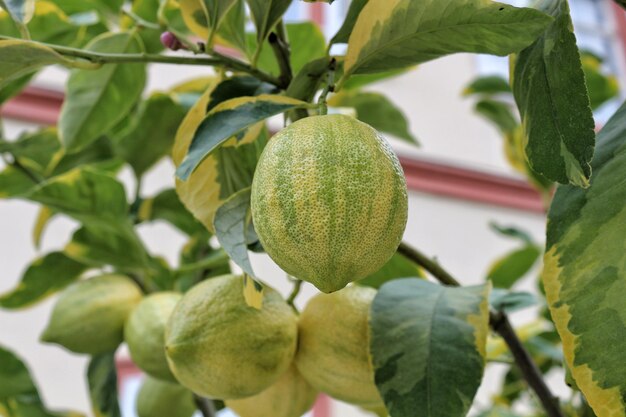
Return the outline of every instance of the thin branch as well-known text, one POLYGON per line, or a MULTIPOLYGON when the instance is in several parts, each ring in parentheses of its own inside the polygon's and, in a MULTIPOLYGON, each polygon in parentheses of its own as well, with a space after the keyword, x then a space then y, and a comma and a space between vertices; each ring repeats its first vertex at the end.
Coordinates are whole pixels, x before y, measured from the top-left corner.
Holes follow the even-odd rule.
POLYGON ((268 37, 268 41, 276 58, 280 71, 279 79, 283 88, 287 88, 293 79, 293 74, 290 61, 290 52, 288 43, 279 37, 276 33, 272 32, 268 37))
POLYGON ((319 113, 321 115, 326 115, 328 110, 327 107, 327 98, 328 94, 335 91, 335 85, 334 83, 336 67, 337 63, 334 57, 330 60, 327 75, 327 80, 325 88, 322 91, 318 99, 319 113))
POLYGON ((215 417, 216 413, 215 407, 213 401, 195 394, 194 395, 194 401, 198 409, 204 417, 215 417))
POLYGON ((295 310, 297 310, 295 306, 295 300, 299 293, 301 289, 301 288, 303 281, 298 279, 294 281, 294 287, 292 291, 287 300, 287 303, 295 310))
MULTIPOLYGON (((101 65, 112 63, 154 63, 188 65, 221 66, 230 70, 247 73, 261 80, 280 87, 283 86, 282 82, 278 79, 260 70, 253 68, 245 62, 217 53, 212 53, 211 57, 202 57, 174 56, 158 54, 140 53, 127 54, 101 53, 56 45, 37 42, 32 43, 45 46, 65 56, 87 60, 91 63, 101 65)), ((0 40, 17 40, 11 37, 0 36, 0 40)))
POLYGON ((177 270, 173 271, 175 275, 181 275, 187 273, 213 268, 222 264, 229 259, 228 255, 222 250, 214 252, 203 259, 196 262, 180 266, 177 270))
MULTIPOLYGON (((560 408, 558 398, 554 396, 546 384, 540 371, 516 334, 506 314, 502 312, 495 313, 490 311, 490 325, 494 331, 500 335, 506 342, 514 358, 517 365, 528 383, 537 395, 549 417, 566 417, 560 408)), ((418 250, 412 247, 403 241, 397 250, 403 255, 422 267, 443 284, 449 286, 460 286, 459 282, 436 262, 418 250)))

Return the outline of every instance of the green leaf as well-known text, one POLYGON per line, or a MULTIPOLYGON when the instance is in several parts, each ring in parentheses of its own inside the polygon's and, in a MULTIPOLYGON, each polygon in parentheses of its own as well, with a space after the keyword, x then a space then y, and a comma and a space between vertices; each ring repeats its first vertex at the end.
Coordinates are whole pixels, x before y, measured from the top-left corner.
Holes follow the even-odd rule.
POLYGON ((4 400, 21 396, 34 396, 38 399, 38 390, 31 378, 29 370, 21 360, 12 352, 0 346, 0 363, 2 363, 2 367, 0 367, 0 400, 4 400))
POLYGON ((43 67, 56 64, 69 66, 73 65, 72 61, 65 58, 50 48, 30 41, 14 40, 0 40, 0 88, 4 87, 10 83, 43 67))
POLYGON ((87 377, 92 408, 94 415, 98 417, 121 417, 121 414, 118 402, 117 380, 117 376, 115 360, 115 353, 108 353, 92 357, 87 370, 87 377))
POLYGON ((410 132, 408 122, 405 116, 400 109, 396 106, 385 96, 378 93, 353 91, 343 91, 340 93, 332 96, 328 102, 329 105, 335 107, 353 107, 356 111, 358 119, 370 125, 379 131, 390 134, 407 142, 413 144, 418 144, 417 138, 410 132))
POLYGON ((0 90, 0 105, 11 99, 17 95, 30 83, 36 72, 32 72, 31 74, 24 75, 5 84, 0 90))
POLYGON ((307 63, 295 76, 286 91, 286 95, 293 98, 309 102, 312 101, 316 93, 319 89, 323 80, 325 74, 327 74, 330 61, 328 58, 320 58, 307 63))
POLYGON ((370 350, 375 370, 375 380, 390 415, 397 417, 464 417, 468 412, 475 394, 481 382, 484 366, 489 317, 487 300, 489 292, 489 285, 455 288, 441 286, 420 279, 404 279, 389 282, 381 287, 372 303, 370 322, 371 333, 370 350))
POLYGON ((262 45, 264 41, 285 12, 291 3, 291 0, 246 0, 249 7, 252 19, 257 29, 257 44, 262 45))
POLYGON ((246 19, 245 0, 236 0, 233 6, 224 16, 220 26, 218 27, 217 37, 227 45, 240 51, 246 54, 247 50, 245 28, 246 19))
POLYGON ((534 244, 534 241, 531 235, 526 231, 514 226, 503 226, 498 224, 494 222, 490 222, 489 227, 495 232, 505 237, 513 238, 522 242, 529 245, 534 244))
POLYGON ((16 141, 0 144, 0 151, 10 152, 12 156, 16 158, 19 163, 40 175, 45 175, 48 168, 54 158, 56 153, 61 147, 55 128, 46 128, 41 130, 22 134, 16 141))
POLYGON ((496 125, 502 134, 513 134, 520 124, 515 117, 511 108, 508 104, 498 101, 490 99, 482 99, 475 104, 475 111, 491 122, 496 125))
POLYGON ((35 0, 0 0, 0 6, 8 12, 15 21, 20 23, 25 24, 31 19, 34 13, 35 0))
POLYGON ((269 94, 277 92, 276 88, 272 85, 261 81, 254 77, 250 76, 236 76, 222 81, 211 91, 209 101, 206 107, 206 112, 210 111, 219 104, 227 100, 244 96, 256 96, 262 94, 269 94))
POLYGON ((502 311, 508 313, 518 311, 537 304, 537 299, 533 294, 526 292, 514 292, 503 289, 494 288, 490 295, 489 302, 492 308, 498 311, 502 311))
POLYGON ((591 108, 595 110, 619 94, 619 83, 616 77, 612 75, 608 75, 604 74, 601 68, 602 62, 599 58, 592 54, 587 52, 581 52, 582 66, 585 75, 585 79, 590 99, 591 108))
POLYGON ((347 43, 355 25, 360 13, 366 4, 367 4, 368 0, 352 0, 349 7, 348 12, 344 21, 341 27, 331 40, 330 42, 331 44, 342 43, 347 43))
POLYGON ((102 137, 81 150, 73 153, 67 153, 65 148, 60 149, 58 153, 54 154, 51 163, 47 168, 46 177, 53 177, 62 174, 79 167, 85 168, 90 167, 99 171, 105 171, 110 173, 114 173, 123 165, 123 161, 119 161, 115 159, 115 155, 111 141, 107 137, 102 137))
POLYGON ((579 387, 598 416, 626 417, 626 381, 623 377, 626 371, 626 254, 624 247, 626 232, 626 212, 624 205, 626 193, 626 106, 624 104, 598 134, 598 144, 592 164, 594 173, 588 189, 581 189, 571 185, 559 186, 555 195, 548 215, 547 244, 542 277, 552 317, 562 340, 566 360, 579 387))
POLYGON ((536 263, 542 253, 542 249, 535 245, 529 245, 515 250, 498 259, 491 265, 487 274, 487 279, 491 280, 494 286, 498 288, 511 288, 517 281, 528 273, 536 263))
POLYGON ((69 258, 61 252, 53 252, 41 258, 34 260, 24 274, 19 285, 10 292, 0 295, 0 307, 11 309, 27 307, 42 300, 52 294, 64 288, 71 283, 77 280, 87 268, 85 265, 69 258))
POLYGON ((397 77, 408 72, 412 70, 417 67, 408 67, 384 72, 380 72, 372 74, 359 74, 350 76, 344 83, 342 89, 345 90, 354 90, 359 89, 367 85, 374 84, 386 80, 397 77))
POLYGON ((36 180, 27 175, 25 172, 14 166, 9 166, 0 172, 0 198, 9 198, 21 196, 28 194, 37 184, 36 180))
POLYGON ((140 177, 164 156, 170 153, 177 130, 185 114, 183 108, 169 95, 161 93, 154 93, 147 100, 143 102, 138 111, 138 115, 130 127, 124 131, 114 143, 117 153, 131 165, 137 177, 140 177))
POLYGON ((309 103, 282 96, 264 94, 256 97, 241 97, 229 100, 219 104, 208 113, 197 129, 184 159, 178 167, 175 174, 182 180, 187 180, 203 160, 213 151, 228 139, 238 134, 248 127, 270 117, 293 109, 311 107, 309 103))
MULTIPOLYGON (((77 70, 72 73, 67 84, 67 95, 61 110, 59 125, 60 136, 65 147, 71 152, 77 151, 91 143, 110 130, 128 114, 140 97, 146 80, 146 67, 142 64, 107 64, 96 70, 77 70)), ((87 50, 103 53, 139 53, 144 51, 137 37, 128 33, 107 33, 95 39, 87 46, 87 50)))
POLYGON ((221 23, 224 19, 226 15, 235 4, 237 0, 203 0, 207 11, 208 19, 208 25, 210 29, 208 45, 212 45, 212 39, 213 35, 219 27, 221 23))
POLYGON ((478 0, 424 0, 420 1, 404 0, 370 0, 361 12, 349 40, 345 66, 345 76, 355 73, 371 73, 406 67, 454 53, 463 52, 486 53, 504 56, 530 45, 552 20, 537 10, 526 8, 517 8, 501 3, 478 0))
MULTIPOLYGON (((207 9, 203 0, 180 0, 180 11, 185 24, 191 32, 203 39, 207 40, 209 37, 209 21, 207 9)), ((176 4, 176 2, 169 2, 176 4)))
POLYGON ((32 236, 33 243, 36 249, 40 248, 41 241, 44 232, 47 225, 53 217, 55 213, 51 209, 44 205, 40 207, 33 229, 32 236))
POLYGON ((373 287, 377 289, 387 282, 399 278, 423 277, 423 272, 416 264, 408 259, 397 251, 384 266, 378 271, 360 280, 355 282, 358 285, 373 287))
POLYGON ((476 94, 481 95, 493 95, 501 93, 513 93, 507 80, 499 76, 493 75, 495 76, 486 76, 480 77, 471 82, 463 91, 463 95, 467 96, 476 94))
POLYGON ((165 220, 187 235, 193 235, 205 231, 204 226, 197 220, 193 216, 183 205, 174 189, 168 189, 159 193, 155 197, 143 200, 139 209, 138 216, 141 221, 165 220))
POLYGON ((590 162, 593 156, 595 137, 594 129, 595 125, 585 84, 580 55, 577 47, 567 0, 541 0, 539 7, 555 18, 540 38, 529 47, 520 52, 514 60, 513 79, 512 83, 514 95, 520 112, 527 140, 525 149, 527 158, 532 169, 550 180, 565 184, 569 183, 583 187, 588 186, 591 173, 590 162))
POLYGON ((254 278, 255 276, 248 254, 246 232, 249 222, 251 222, 250 211, 250 188, 246 188, 237 192, 231 196, 217 209, 214 220, 214 227, 217 238, 221 246, 235 263, 242 268, 245 273, 254 278))

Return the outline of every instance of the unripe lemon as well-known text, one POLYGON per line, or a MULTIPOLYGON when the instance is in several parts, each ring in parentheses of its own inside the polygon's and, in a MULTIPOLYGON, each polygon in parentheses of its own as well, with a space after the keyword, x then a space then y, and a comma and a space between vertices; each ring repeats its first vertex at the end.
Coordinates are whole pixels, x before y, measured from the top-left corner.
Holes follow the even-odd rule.
POLYGON ((246 304, 243 294, 243 281, 241 277, 229 275, 204 280, 185 294, 174 310, 166 327, 166 350, 170 368, 179 382, 195 392, 209 398, 230 399, 242 398, 257 394, 272 385, 287 369, 295 354, 297 338, 297 319, 294 312, 276 291, 266 286, 264 290, 262 310, 258 310, 246 304))
POLYGON ((130 315, 124 330, 124 338, 128 346, 133 362, 146 373, 154 377, 172 382, 176 381, 169 367, 165 353, 165 326, 178 301, 182 298, 182 294, 174 292, 161 292, 149 296, 143 299, 130 315))
POLYGON ((251 205, 255 229, 265 250, 278 265, 289 274, 312 283, 323 292, 332 292, 345 287, 348 283, 365 277, 379 270, 395 252, 400 242, 406 225, 408 206, 406 183, 399 161, 385 139, 370 126, 346 115, 327 115, 301 119, 281 131, 272 138, 264 150, 257 166, 252 186, 251 205))
POLYGON ((123 330, 124 324, 131 311, 142 300, 142 293, 140 289, 130 278, 120 275, 111 274, 92 278, 72 284, 62 292, 53 309, 51 317, 47 327, 41 337, 42 341, 58 344, 74 352, 95 355, 115 350, 123 340, 123 330))
POLYGON ((312 407, 317 396, 317 392, 300 374, 293 363, 288 370, 281 376, 279 380, 265 390, 254 396, 236 400, 229 400, 225 402, 226 406, 235 412, 240 417, 300 417, 312 407))
POLYGON ((137 396, 136 403, 136 409, 138 417, 191 417, 196 410, 192 392, 179 384, 146 377, 137 396))
POLYGON ((372 288, 356 286, 351 286, 332 294, 320 294, 311 299, 300 316, 299 325, 299 347, 295 362, 302 375, 313 387, 343 401, 361 405, 376 406, 383 403, 374 382, 374 374, 369 351, 369 332, 368 321, 370 305, 376 293, 372 288))

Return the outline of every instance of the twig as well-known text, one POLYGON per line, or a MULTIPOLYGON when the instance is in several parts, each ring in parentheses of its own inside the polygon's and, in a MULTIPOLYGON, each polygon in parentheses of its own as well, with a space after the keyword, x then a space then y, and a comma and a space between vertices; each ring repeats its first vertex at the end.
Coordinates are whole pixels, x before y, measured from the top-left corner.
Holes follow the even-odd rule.
POLYGON ((337 61, 334 57, 330 60, 327 75, 327 82, 325 87, 322 91, 318 99, 319 113, 321 115, 326 115, 328 110, 327 107, 327 97, 329 93, 335 91, 335 86, 334 81, 337 61))
MULTIPOLYGON (((230 70, 242 72, 249 74, 261 80, 283 88, 282 82, 278 79, 239 60, 217 53, 212 53, 212 57, 200 57, 174 56, 158 54, 140 53, 126 54, 102 53, 84 50, 69 47, 30 41, 36 44, 48 47, 65 56, 84 59, 93 64, 97 64, 102 65, 112 63, 155 63, 189 65, 222 66, 230 70)), ((17 40, 15 38, 4 36, 0 36, 0 40, 17 40)))
POLYGON ((294 281, 294 287, 292 291, 287 300, 287 303, 295 310, 297 310, 294 303, 296 298, 298 295, 301 289, 303 282, 303 281, 298 279, 294 281))
POLYGON ((275 33, 271 32, 268 38, 268 41, 276 58, 280 71, 279 79, 283 88, 287 88, 293 79, 293 75, 290 60, 290 56, 289 45, 275 33))
POLYGON ((215 417, 216 413, 215 407, 212 400, 202 397, 194 393, 194 401, 198 409, 204 417, 215 417))
MULTIPOLYGON (((517 365, 528 383, 537 395, 549 417, 566 417, 560 408, 558 398, 554 396, 546 384, 540 371, 516 334, 506 314, 502 312, 495 313, 490 311, 490 325, 494 331, 500 335, 506 342, 514 358, 517 365)), ((450 274, 437 263, 418 250, 412 247, 403 241, 398 248, 399 252, 425 269, 435 278, 445 285, 458 287, 461 284, 450 274)))

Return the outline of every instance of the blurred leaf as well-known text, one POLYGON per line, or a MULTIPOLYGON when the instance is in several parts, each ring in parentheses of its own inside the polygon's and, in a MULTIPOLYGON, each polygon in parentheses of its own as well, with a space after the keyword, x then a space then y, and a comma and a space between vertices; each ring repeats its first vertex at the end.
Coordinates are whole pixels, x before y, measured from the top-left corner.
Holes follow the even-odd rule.
POLYGON ((255 308, 259 310, 262 308, 264 288, 263 285, 258 282, 251 277, 244 273, 243 280, 243 290, 244 298, 248 306, 255 308))
POLYGON ((523 243, 530 245, 534 244, 534 241, 530 234, 526 231, 514 226, 503 226, 498 224, 494 222, 490 222, 489 227, 495 232, 503 236, 512 238, 520 240, 523 243))
POLYGON ((214 220, 214 227, 217 238, 222 248, 227 252, 230 257, 245 273, 251 277, 255 277, 249 257, 247 246, 246 232, 248 224, 251 220, 250 215, 250 188, 245 188, 235 193, 231 196, 217 209, 214 220))
POLYGON ((494 95, 500 93, 507 93, 512 94, 512 91, 508 81, 504 78, 497 75, 485 76, 479 77, 474 80, 464 89, 463 94, 465 96, 476 94, 481 95, 494 95))
POLYGON ((87 379, 89 386, 89 390, 93 414, 98 417, 121 417, 121 414, 118 402, 117 377, 115 358, 115 353, 108 353, 92 357, 87 369, 87 379))
POLYGON ((60 148, 60 143, 57 136, 56 129, 52 128, 45 128, 35 132, 30 132, 22 134, 16 141, 0 143, 0 151, 5 152, 9 152, 24 166, 40 175, 45 175, 48 167, 53 159, 55 154, 60 148))
MULTIPOLYGON (((142 64, 107 64, 96 70, 77 70, 72 73, 68 81, 66 98, 62 107, 59 122, 59 129, 62 142, 69 152, 76 152, 94 141, 107 132, 126 116, 140 97, 145 83, 146 75, 146 67, 142 64)), ((143 47, 137 37, 128 33, 108 33, 98 37, 87 46, 87 50, 103 53, 138 53, 143 52, 143 47)))
POLYGON ((526 292, 514 292, 498 288, 494 288, 491 293, 489 301, 492 308, 496 310, 508 313, 513 312, 537 305, 537 299, 533 294, 526 292))
POLYGON ((581 52, 582 66, 589 95, 591 107, 594 111, 608 101, 615 97, 619 94, 619 83, 616 77, 612 75, 606 75, 602 72, 601 65, 602 61, 591 53, 581 52))
POLYGON ((595 125, 585 84, 580 55, 577 46, 568 4, 566 0, 542 0, 538 7, 553 17, 553 21, 538 40, 518 54, 513 61, 512 82, 514 94, 520 113, 527 139, 525 149, 527 158, 532 169, 541 175, 553 181, 584 187, 588 186, 591 173, 590 162, 594 153, 595 135, 595 125))
POLYGON ((332 96, 328 101, 329 105, 335 107, 353 107, 356 111, 358 119, 370 125, 374 128, 382 132, 390 134, 407 142, 413 144, 418 144, 417 138, 410 131, 408 122, 402 111, 383 95, 378 93, 353 91, 344 91, 332 96))
POLYGON ((85 265, 69 258, 61 252, 52 252, 42 258, 37 259, 33 261, 22 277, 20 284, 10 292, 0 295, 0 307, 11 309, 15 309, 28 307, 44 299, 50 295, 64 288, 68 285, 77 280, 87 268, 85 265))
POLYGON ((29 176, 22 170, 13 166, 7 166, 4 170, 0 171, 0 198, 8 198, 22 196, 29 193, 37 184, 37 181, 29 176))
POLYGON ((0 105, 11 99, 20 93, 29 84, 33 77, 36 73, 36 71, 29 74, 24 75, 5 84, 0 90, 0 105))
POLYGON ((529 245, 515 250, 499 258, 491 265, 487 274, 487 279, 493 282, 494 287, 499 288, 511 288, 517 281, 528 273, 536 263, 542 253, 542 249, 534 245, 529 245))
POLYGON ((28 23, 34 13, 35 0, 0 0, 0 6, 8 12, 15 21, 24 24, 28 23))
POLYGON ((358 285, 373 287, 377 289, 387 282, 399 278, 406 278, 423 277, 423 273, 419 267, 400 253, 396 252, 384 266, 378 271, 360 280, 355 282, 358 285))
POLYGON ((147 100, 143 102, 138 110, 138 114, 129 128, 124 131, 114 143, 117 153, 131 165, 137 177, 140 177, 164 156, 170 153, 177 130, 185 114, 181 106, 169 95, 161 93, 154 93, 147 100))
POLYGON ((393 78, 397 77, 410 71, 417 67, 413 66, 384 72, 380 72, 373 74, 367 74, 353 75, 344 83, 343 88, 345 90, 354 90, 359 89, 367 85, 373 84, 393 78))
POLYGON ((341 27, 331 40, 330 42, 331 44, 340 43, 348 43, 349 38, 352 32, 360 13, 366 4, 367 4, 368 0, 354 0, 350 2, 348 11, 345 19, 341 27))
POLYGON ((188 211, 180 201, 175 189, 168 189, 161 192, 154 197, 143 200, 139 209, 139 220, 144 221, 163 220, 168 222, 184 233, 191 236, 198 233, 206 231, 205 227, 188 211))
POLYGON ((490 410, 483 412, 476 417, 522 417, 518 415, 507 409, 502 407, 496 406, 490 410))
POLYGON ((203 160, 214 150, 228 139, 239 134, 248 127, 270 117, 293 109, 311 107, 309 103, 283 96, 263 94, 255 97, 240 97, 222 102, 210 111, 198 127, 188 149, 187 154, 176 170, 177 176, 182 180, 187 180, 203 160))
POLYGON ((54 154, 51 162, 47 169, 46 176, 53 177, 62 174, 79 167, 90 167, 99 171, 113 173, 122 166, 123 162, 115 159, 115 155, 111 141, 105 137, 101 137, 78 152, 69 153, 63 148, 54 154))
POLYGON ((209 29, 208 12, 203 0, 179 0, 180 10, 185 23, 191 32, 198 36, 203 40, 207 40, 209 36, 209 29))
POLYGON ((397 417, 412 417, 416 416, 443 417, 466 416, 482 378, 486 354, 485 350, 486 338, 489 331, 489 311, 487 299, 490 285, 456 288, 446 287, 417 279, 403 279, 389 282, 381 287, 372 303, 370 322, 371 334, 370 347, 375 373, 375 381, 390 415, 397 417))
POLYGON ((0 400, 4 400, 15 397, 24 396, 35 396, 38 400, 38 393, 37 388, 31 378, 29 370, 21 360, 12 352, 0 346, 0 363, 2 363, 2 367, 0 367, 0 400))
POLYGON ((512 108, 507 104, 499 101, 488 99, 481 99, 476 103, 475 108, 476 112, 495 124, 499 129, 502 134, 511 134, 518 128, 519 123, 513 114, 512 108))
POLYGON ((46 227, 49 222, 53 217, 54 213, 51 209, 44 205, 40 207, 33 229, 32 236, 33 243, 35 248, 39 249, 40 247, 42 237, 46 227))
POLYGON ((262 45, 270 32, 286 11, 291 3, 291 0, 246 0, 249 8, 252 19, 257 29, 257 45, 262 45))

